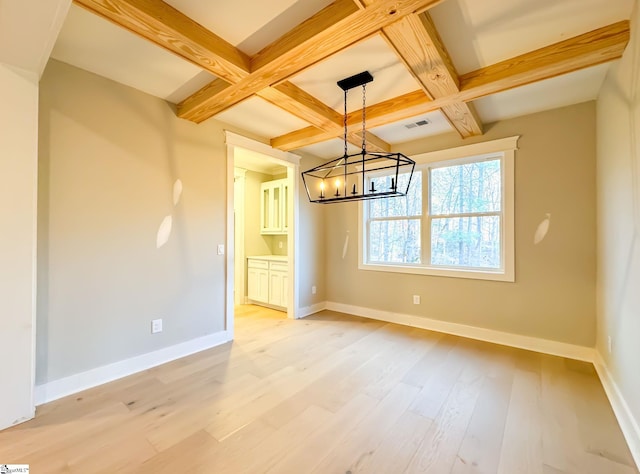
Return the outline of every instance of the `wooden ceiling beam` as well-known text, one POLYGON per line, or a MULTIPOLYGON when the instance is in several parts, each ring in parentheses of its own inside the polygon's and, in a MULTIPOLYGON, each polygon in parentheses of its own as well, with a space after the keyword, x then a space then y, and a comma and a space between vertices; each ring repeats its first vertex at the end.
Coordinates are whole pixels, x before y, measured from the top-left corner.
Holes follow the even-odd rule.
MULTIPOLYGON (((563 41, 460 76, 460 91, 451 95, 431 100, 422 90, 417 91, 368 107, 366 113, 369 126, 376 127, 464 102, 470 101, 521 86, 618 59, 622 56, 630 36, 629 21, 621 21, 563 41)), ((334 138, 323 131, 312 127, 308 127, 271 139, 271 145, 286 151, 334 138)), ((360 121, 361 111, 355 111, 348 115, 348 125, 355 125, 360 121)))
POLYGON ((344 49, 377 33, 380 29, 393 23, 412 13, 424 11, 444 0, 374 0, 366 9, 359 9, 353 0, 338 0, 294 28, 251 58, 251 74, 216 94, 198 92, 178 105, 178 116, 198 123, 219 113, 270 86, 278 84, 324 59, 344 49))
MULTIPOLYGON (((73 0, 76 4, 140 36, 231 83, 235 83, 248 75, 251 67, 250 58, 232 45, 166 3, 155 0, 73 0)), ((218 83, 214 89, 220 90, 218 83)))
MULTIPOLYGON (((205 101, 222 94, 226 94, 231 85, 249 76, 250 59, 231 45, 199 25, 174 8, 159 0, 74 0, 78 5, 130 31, 135 33, 209 71, 220 76, 190 97, 187 101, 205 101)), ((323 130, 338 135, 342 133, 342 115, 313 97, 290 82, 284 82, 274 87, 267 87, 256 94, 292 114, 323 130)), ((370 135, 369 146, 378 151, 389 150, 391 145, 374 136, 370 135)), ((355 136, 349 136, 350 141, 360 146, 361 139, 355 136)))
POLYGON ((256 94, 262 98, 275 105, 280 107, 298 117, 303 119, 319 128, 325 129, 328 128, 332 130, 341 128, 343 120, 343 116, 333 109, 290 82, 286 82, 276 86, 264 89, 256 94))
POLYGON ((513 58, 460 76, 460 91, 459 96, 461 100, 472 100, 516 87, 551 78, 588 67, 618 59, 622 56, 630 37, 630 25, 627 19, 513 58))
MULTIPOLYGON (((343 122, 343 116, 333 109, 290 82, 288 81, 276 86, 264 89, 256 94, 260 97, 290 113, 310 123, 317 128, 336 136, 343 135, 344 131, 343 122)), ((366 135, 367 147, 373 151, 390 151, 390 144, 370 133, 366 135)), ((349 134, 346 140, 360 148, 363 139, 355 134, 349 134)))
MULTIPOLYGON (((458 74, 428 12, 417 15, 412 14, 393 24, 383 28, 382 35, 396 52, 408 69, 430 97, 436 99, 449 96, 459 92, 459 81, 458 74)), ((482 124, 472 106, 462 102, 444 106, 441 111, 454 128, 464 138, 482 134, 482 124)))

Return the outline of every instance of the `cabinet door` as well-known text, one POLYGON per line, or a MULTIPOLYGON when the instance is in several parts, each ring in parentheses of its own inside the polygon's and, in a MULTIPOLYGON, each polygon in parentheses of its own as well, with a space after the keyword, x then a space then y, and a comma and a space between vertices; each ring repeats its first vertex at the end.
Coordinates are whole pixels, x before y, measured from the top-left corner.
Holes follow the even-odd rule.
POLYGON ((269 274, 268 270, 258 270, 259 284, 259 297, 258 301, 264 302, 268 302, 269 292, 269 274))
POLYGON ((287 180, 283 180, 283 183, 281 189, 281 229, 283 234, 286 234, 288 231, 289 209, 288 205, 289 201, 289 188, 287 180))
POLYGON ((248 298, 254 301, 267 303, 269 298, 268 291, 268 270, 256 268, 248 268, 248 298))
POLYGON ((281 298, 281 302, 282 302, 281 306, 288 307, 288 275, 287 273, 283 273, 282 278, 281 298))
POLYGON ((260 205, 261 217, 261 234, 277 234, 282 232, 283 215, 282 214, 282 180, 275 180, 261 183, 261 201, 260 205))
POLYGON ((269 304, 277 306, 284 306, 282 299, 282 287, 283 273, 275 271, 269 271, 269 304))
POLYGON ((260 225, 261 233, 268 233, 271 228, 271 222, 273 218, 272 213, 272 187, 267 183, 262 183, 261 186, 260 218, 260 225))

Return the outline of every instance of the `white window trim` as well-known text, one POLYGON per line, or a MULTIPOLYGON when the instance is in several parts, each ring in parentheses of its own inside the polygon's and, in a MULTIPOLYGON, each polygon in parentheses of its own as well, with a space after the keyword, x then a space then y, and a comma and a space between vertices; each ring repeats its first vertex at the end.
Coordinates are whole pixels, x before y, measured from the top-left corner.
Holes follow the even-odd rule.
POLYGON ((423 265, 419 266, 396 264, 372 264, 364 262, 367 249, 363 202, 359 201, 358 210, 358 259, 358 268, 362 270, 413 274, 510 282, 515 282, 515 152, 519 136, 505 138, 438 151, 420 154, 412 157, 417 165, 447 161, 451 160, 453 165, 456 160, 463 161, 471 157, 480 158, 484 155, 490 156, 502 153, 503 167, 503 187, 504 205, 502 231, 504 242, 502 249, 502 256, 503 268, 498 270, 459 268, 448 268, 423 265))

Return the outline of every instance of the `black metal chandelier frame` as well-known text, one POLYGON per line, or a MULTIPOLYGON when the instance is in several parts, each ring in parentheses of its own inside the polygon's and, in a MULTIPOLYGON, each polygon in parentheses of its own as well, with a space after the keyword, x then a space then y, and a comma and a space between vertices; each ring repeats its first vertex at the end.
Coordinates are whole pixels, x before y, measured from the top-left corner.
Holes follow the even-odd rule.
POLYGON ((315 203, 331 203, 347 201, 366 200, 402 196, 407 195, 415 167, 415 162, 402 153, 370 152, 366 151, 366 84, 373 81, 373 76, 367 71, 360 73, 342 80, 337 83, 344 92, 344 154, 340 157, 303 172, 302 177, 309 200, 315 203), (348 154, 347 105, 347 94, 350 89, 361 86, 363 102, 362 111, 362 146, 360 152, 348 154), (376 187, 372 180, 367 187, 367 177, 377 177, 382 175, 391 177, 391 185, 382 189, 376 187), (399 178, 401 173, 409 173, 409 179, 404 183, 400 184, 399 178), (388 170, 395 170, 394 174, 388 170))

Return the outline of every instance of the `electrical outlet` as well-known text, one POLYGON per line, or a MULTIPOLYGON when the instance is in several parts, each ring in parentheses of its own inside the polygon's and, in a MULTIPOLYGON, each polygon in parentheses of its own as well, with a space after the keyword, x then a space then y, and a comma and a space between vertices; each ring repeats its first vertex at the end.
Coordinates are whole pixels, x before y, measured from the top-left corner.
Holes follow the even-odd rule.
POLYGON ((612 337, 610 336, 608 336, 608 351, 610 355, 612 352, 612 337))
POLYGON ((413 304, 415 305, 419 305, 421 303, 421 299, 420 295, 413 295, 413 304))
POLYGON ((281 240, 278 244, 279 249, 282 249, 283 247, 283 243, 281 240))
POLYGON ((220 255, 224 255, 225 251, 225 247, 224 244, 218 244, 217 247, 217 254, 220 255))
POLYGON ((312 285, 311 291, 314 296, 317 292, 317 289, 315 285, 313 287, 312 285))
POLYGON ((152 334, 159 333, 163 331, 163 320, 161 319, 156 319, 151 321, 151 332, 152 334))

